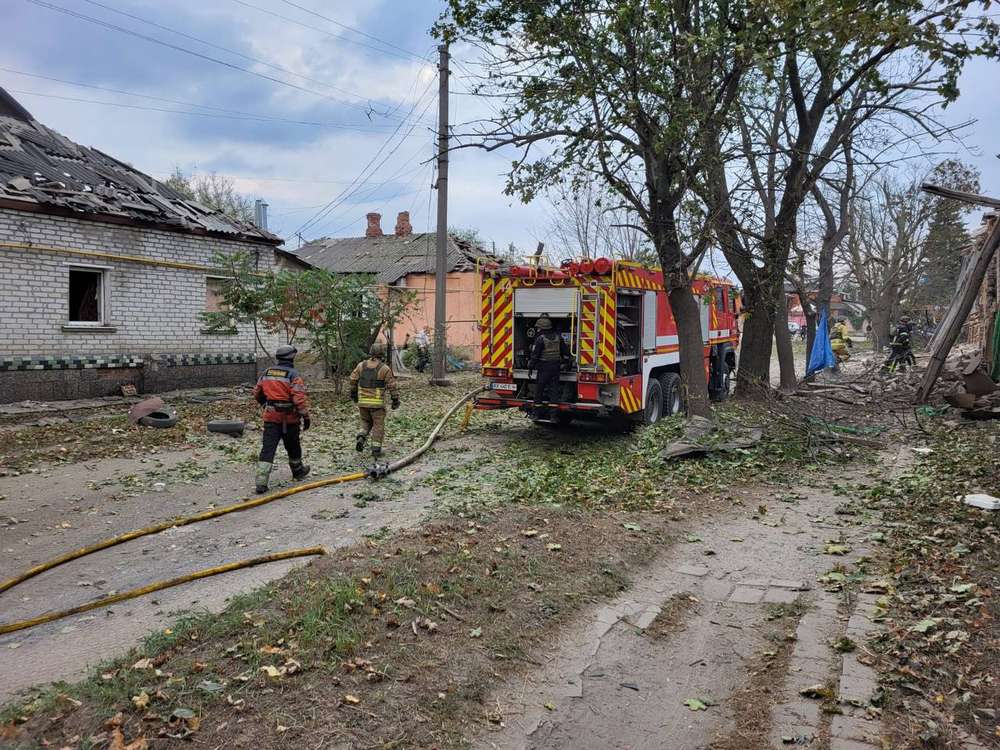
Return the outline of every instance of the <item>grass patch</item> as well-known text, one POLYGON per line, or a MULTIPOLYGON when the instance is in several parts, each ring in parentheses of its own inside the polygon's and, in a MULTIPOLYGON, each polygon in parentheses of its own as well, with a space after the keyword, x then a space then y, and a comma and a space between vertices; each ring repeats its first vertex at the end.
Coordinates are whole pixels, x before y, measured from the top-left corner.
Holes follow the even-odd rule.
POLYGON ((250 741, 258 748, 280 747, 290 740, 307 745, 370 742, 372 737, 397 738, 399 747, 457 747, 484 715, 483 701, 494 681, 524 666, 528 654, 583 605, 627 587, 629 568, 644 561, 663 537, 656 518, 641 517, 644 533, 637 535, 624 530, 621 517, 598 518, 568 509, 525 508, 472 520, 444 521, 335 553, 254 592, 234 598, 222 614, 191 614, 151 636, 125 657, 101 666, 79 683, 54 685, 4 708, 2 735, 11 747, 62 746, 75 737, 98 744, 108 739, 104 722, 121 712, 124 737, 156 739, 156 747, 186 746, 209 731, 212 743, 234 746, 250 741), (536 537, 522 534, 528 528, 541 531, 536 537))

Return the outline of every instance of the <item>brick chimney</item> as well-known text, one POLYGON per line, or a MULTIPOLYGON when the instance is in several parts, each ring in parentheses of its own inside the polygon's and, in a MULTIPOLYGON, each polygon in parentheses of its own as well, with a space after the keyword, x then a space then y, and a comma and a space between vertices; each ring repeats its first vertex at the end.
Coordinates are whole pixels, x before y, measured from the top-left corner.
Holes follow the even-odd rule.
POLYGON ((380 225, 381 214, 373 212, 366 214, 367 226, 365 236, 369 238, 383 236, 383 232, 380 225))
POLYGON ((395 235, 399 237, 406 237, 412 235, 413 231, 408 211, 403 211, 398 213, 395 228, 395 235))

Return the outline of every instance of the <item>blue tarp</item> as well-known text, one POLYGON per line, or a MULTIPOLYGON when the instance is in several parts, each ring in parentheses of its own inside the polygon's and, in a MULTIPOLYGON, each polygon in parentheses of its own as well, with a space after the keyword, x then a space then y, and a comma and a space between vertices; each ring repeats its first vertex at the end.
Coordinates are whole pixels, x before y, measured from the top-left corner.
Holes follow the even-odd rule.
POLYGON ((837 361, 830 343, 827 311, 824 307, 820 313, 816 329, 815 337, 807 368, 806 377, 827 368, 835 368, 837 361))

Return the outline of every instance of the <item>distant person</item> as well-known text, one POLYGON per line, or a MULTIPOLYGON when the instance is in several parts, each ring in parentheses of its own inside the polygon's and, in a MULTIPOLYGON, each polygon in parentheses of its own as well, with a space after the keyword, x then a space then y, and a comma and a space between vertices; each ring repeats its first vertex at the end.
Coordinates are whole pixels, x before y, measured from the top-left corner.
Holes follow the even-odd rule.
POLYGON ((416 363, 415 368, 418 372, 423 373, 430 361, 430 328, 426 326, 417 331, 415 338, 415 343, 417 348, 416 355, 416 363))

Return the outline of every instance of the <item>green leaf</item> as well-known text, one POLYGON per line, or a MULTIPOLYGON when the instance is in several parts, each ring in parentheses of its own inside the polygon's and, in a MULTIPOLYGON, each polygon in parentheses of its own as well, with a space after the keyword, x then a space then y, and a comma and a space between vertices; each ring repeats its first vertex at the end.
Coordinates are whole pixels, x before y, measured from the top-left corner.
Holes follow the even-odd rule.
POLYGON ((477 627, 470 630, 469 633, 469 637, 474 638, 480 638, 482 635, 482 627, 477 627))
POLYGON ((689 698, 684 701, 684 705, 693 711, 707 711, 708 705, 703 700, 695 698, 689 698))
POLYGON ((622 524, 623 528, 629 531, 639 532, 644 531, 640 524, 627 522, 622 524))
POLYGON ((912 632, 925 633, 937 627, 937 625, 941 622, 941 618, 926 618, 913 625, 910 629, 912 632))

